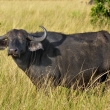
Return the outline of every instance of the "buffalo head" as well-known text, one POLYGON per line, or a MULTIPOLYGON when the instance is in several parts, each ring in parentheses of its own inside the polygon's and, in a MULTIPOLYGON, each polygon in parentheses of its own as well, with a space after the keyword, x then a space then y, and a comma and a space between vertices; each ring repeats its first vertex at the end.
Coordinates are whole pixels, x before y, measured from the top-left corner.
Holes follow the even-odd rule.
POLYGON ((28 49, 31 51, 35 51, 39 49, 43 49, 42 43, 41 43, 45 38, 46 40, 47 33, 46 29, 44 27, 40 26, 44 31, 44 33, 40 38, 36 36, 34 36, 31 34, 30 34, 24 30, 20 29, 21 30, 14 29, 8 32, 4 35, 0 37, 0 50, 5 49, 7 46, 8 48, 8 55, 10 55, 14 57, 20 57, 21 54, 26 53, 24 52, 28 49))

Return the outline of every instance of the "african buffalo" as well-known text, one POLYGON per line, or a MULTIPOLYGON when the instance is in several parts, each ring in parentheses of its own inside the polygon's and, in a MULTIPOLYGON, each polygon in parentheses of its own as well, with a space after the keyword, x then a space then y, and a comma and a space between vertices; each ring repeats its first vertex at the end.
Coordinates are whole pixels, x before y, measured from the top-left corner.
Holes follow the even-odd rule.
POLYGON ((53 87, 60 86, 60 85, 69 88, 73 87, 75 89, 78 87, 86 87, 92 83, 90 82, 97 80, 101 82, 105 81, 107 74, 102 75, 104 74, 102 73, 107 73, 109 74, 110 66, 110 35, 108 32, 104 31, 95 32, 91 32, 72 34, 65 34, 57 32, 47 32, 45 28, 41 26, 41 28, 45 31, 43 32, 29 33, 24 30, 13 29, 4 35, 0 37, 0 49, 5 49, 3 48, 8 47, 8 55, 11 55, 14 61, 15 61, 19 68, 23 70, 37 88, 41 88, 42 84, 46 86, 51 80, 50 86, 55 86, 53 87))

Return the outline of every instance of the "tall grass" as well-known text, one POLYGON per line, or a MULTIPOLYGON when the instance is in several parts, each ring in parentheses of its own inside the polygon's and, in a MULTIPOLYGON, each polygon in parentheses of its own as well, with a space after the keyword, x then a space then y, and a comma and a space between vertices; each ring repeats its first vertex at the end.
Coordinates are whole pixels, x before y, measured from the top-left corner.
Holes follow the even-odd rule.
MULTIPOLYGON (((0 51, 0 110, 110 110, 110 89, 102 93, 103 89, 103 85, 97 87, 84 92, 78 91, 72 91, 74 90, 69 91, 68 89, 62 87, 58 87, 54 90, 48 89, 48 96, 45 95, 41 89, 38 93, 36 90, 34 86, 25 74, 25 73, 20 70, 17 66, 12 59, 12 58, 7 56, 7 49, 4 51, 0 51)), ((48 30, 51 31, 56 31, 65 33, 69 34, 70 33, 93 31, 102 30, 99 28, 94 28, 90 23, 90 19, 89 15, 91 6, 87 5, 85 1, 84 2, 73 0, 71 1, 17 1, 0 1, 0 35, 4 34, 8 31, 14 28, 21 28, 27 30, 28 32, 32 32, 41 31, 39 27, 37 26, 42 25, 48 30)), ((107 26, 102 29, 108 30, 107 26)))

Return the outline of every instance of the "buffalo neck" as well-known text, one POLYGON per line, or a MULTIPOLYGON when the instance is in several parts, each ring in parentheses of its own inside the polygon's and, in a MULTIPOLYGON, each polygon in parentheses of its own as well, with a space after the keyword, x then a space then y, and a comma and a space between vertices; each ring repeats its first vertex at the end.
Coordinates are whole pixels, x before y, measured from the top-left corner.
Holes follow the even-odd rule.
POLYGON ((25 72, 31 68, 35 63, 36 66, 40 66, 40 62, 42 54, 42 50, 39 50, 32 52, 28 50, 27 50, 25 54, 22 54, 20 58, 17 58, 13 57, 14 60, 19 67, 21 69, 25 72))

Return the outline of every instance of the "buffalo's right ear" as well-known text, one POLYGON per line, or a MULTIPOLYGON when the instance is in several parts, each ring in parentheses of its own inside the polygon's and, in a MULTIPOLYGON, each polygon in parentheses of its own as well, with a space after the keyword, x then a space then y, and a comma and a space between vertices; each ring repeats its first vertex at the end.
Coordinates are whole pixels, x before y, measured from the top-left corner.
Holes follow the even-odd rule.
POLYGON ((6 48, 7 46, 7 40, 0 40, 0 50, 2 50, 6 48))

